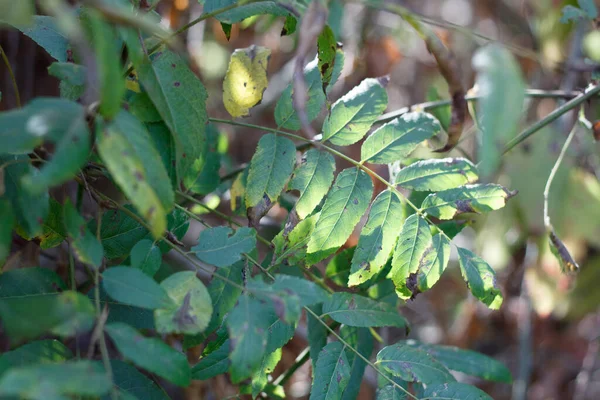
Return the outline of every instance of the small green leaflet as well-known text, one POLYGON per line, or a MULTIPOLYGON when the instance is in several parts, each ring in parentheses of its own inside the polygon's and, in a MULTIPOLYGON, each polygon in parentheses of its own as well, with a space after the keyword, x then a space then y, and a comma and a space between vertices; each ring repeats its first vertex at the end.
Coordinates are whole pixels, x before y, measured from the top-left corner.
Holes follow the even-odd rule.
POLYGON ((200 360, 192 369, 192 378, 196 380, 205 380, 227 372, 230 366, 230 361, 228 357, 230 352, 230 340, 226 340, 215 350, 208 354, 203 356, 200 360))
POLYGON ((71 244, 78 259, 82 262, 97 268, 100 267, 103 256, 103 246, 93 234, 87 229, 86 222, 79 214, 68 199, 63 206, 64 220, 66 230, 71 240, 71 244))
POLYGON ((411 275, 417 273, 421 264, 421 260, 423 260, 432 246, 432 237, 428 223, 416 213, 407 218, 402 228, 397 244, 392 261, 392 268, 388 276, 394 283, 398 296, 404 299, 410 298, 413 294, 412 288, 408 285, 411 275))
POLYGON ((252 386, 252 397, 256 399, 266 386, 268 382, 268 376, 272 373, 279 362, 281 360, 282 352, 281 348, 279 348, 264 357, 258 370, 252 377, 251 388, 252 386))
POLYGON ((113 299, 121 303, 143 308, 153 309, 169 307, 175 305, 165 290, 150 277, 137 268, 119 266, 109 268, 101 274, 103 278, 102 282, 105 292, 113 299))
POLYGON ((310 149, 303 156, 301 165, 296 169, 292 178, 289 184, 289 190, 297 190, 301 193, 295 206, 296 212, 301 219, 305 219, 318 205, 326 194, 330 187, 334 177, 335 167, 335 161, 331 154, 315 149, 310 149))
POLYGON ((318 286, 314 283, 305 279, 288 275, 280 274, 276 274, 274 283, 270 284, 265 283, 260 277, 256 277, 248 282, 247 288, 258 292, 271 293, 284 299, 287 297, 295 295, 294 302, 296 306, 301 307, 323 302, 328 299, 328 295, 326 291, 318 286))
POLYGON ((451 373, 439 362, 432 357, 425 351, 412 347, 401 342, 383 348, 377 355, 377 362, 374 364, 395 376, 409 382, 420 382, 426 384, 454 382, 455 380, 451 373))
POLYGON ((307 253, 319 253, 314 255, 314 262, 320 261, 336 249, 343 245, 366 210, 372 197, 373 185, 371 178, 367 173, 357 168, 348 168, 341 172, 338 176, 326 199, 313 233, 308 244, 307 253))
POLYGON ((202 231, 198 239, 198 244, 191 248, 197 258, 206 263, 219 267, 229 266, 242 259, 243 254, 251 252, 256 246, 256 231, 250 228, 244 227, 234 230, 225 226, 220 226, 213 228, 209 228, 202 231))
POLYGON ((458 247, 458 251, 460 267, 463 278, 467 284, 473 295, 485 304, 491 309, 499 309, 503 301, 503 297, 496 281, 496 276, 494 270, 483 259, 472 252, 466 249, 458 247))
POLYGON ((424 398, 431 400, 493 400, 491 397, 481 390, 471 385, 457 382, 449 382, 445 383, 439 383, 428 385, 427 386, 423 393, 424 398))
MULTIPOLYGON (((120 398, 128 398, 125 396, 131 396, 135 399, 154 400, 169 400, 169 396, 152 380, 140 372, 133 366, 123 361, 112 359, 110 363, 113 375, 114 384, 118 389, 120 398)), ((110 400, 110 395, 105 395, 101 400, 110 400)))
POLYGON ((162 255, 159 247, 154 244, 154 242, 148 239, 140 240, 131 250, 130 257, 132 267, 140 270, 148 276, 153 277, 160 267, 162 260, 162 255))
POLYGON ((286 259, 290 265, 306 263, 306 247, 314 230, 315 226, 320 214, 316 213, 298 223, 289 234, 285 238, 282 230, 272 241, 275 247, 274 252, 275 261, 272 265, 279 265, 286 259))
POLYGON ((420 191, 437 191, 449 189, 476 182, 478 178, 476 166, 468 160, 463 158, 447 158, 443 159, 432 159, 419 161, 408 166, 400 170, 392 180, 393 184, 409 189, 420 191))
POLYGON ((323 315, 327 315, 334 320, 341 323, 349 326, 362 327, 372 327, 391 326, 403 328, 408 328, 407 322, 399 313, 395 306, 386 303, 382 303, 359 295, 343 292, 337 292, 332 295, 330 299, 323 304, 323 315))
POLYGON ((211 298, 208 291, 204 285, 196 275, 195 271, 183 271, 173 274, 161 282, 160 286, 164 289, 172 301, 167 307, 159 308, 154 311, 155 323, 157 332, 164 334, 171 333, 182 333, 191 335, 203 332, 207 326, 211 318, 213 310, 211 298))
POLYGON ((323 142, 329 140, 332 144, 340 146, 346 146, 357 142, 365 135, 377 118, 387 108, 387 94, 384 87, 388 83, 388 78, 367 78, 359 85, 351 90, 332 105, 331 111, 324 123, 323 128, 323 142))
POLYGON ((121 354, 138 366, 158 375, 164 378, 174 384, 182 387, 189 386, 191 378, 191 372, 185 355, 175 350, 159 339, 155 338, 147 338, 143 336, 133 328, 126 324, 122 323, 113 323, 105 325, 105 329, 121 354))
POLYGON ((350 375, 350 368, 346 354, 346 347, 340 342, 333 342, 326 345, 319 354, 314 373, 314 377, 311 390, 310 400, 330 400, 341 399, 344 390, 348 383, 350 375))
MULTIPOLYGON (((286 16, 290 14, 288 10, 274 1, 258 1, 256 2, 251 2, 247 4, 243 4, 230 10, 216 14, 215 17, 221 22, 231 24, 236 23, 253 16, 267 14, 278 16, 286 16)), ((204 2, 204 13, 209 13, 217 11, 223 8, 237 4, 234 0, 208 0, 204 2)))
POLYGON ((450 242, 447 237, 441 234, 437 234, 433 236, 431 244, 426 250, 419 262, 418 270, 416 273, 416 289, 414 288, 415 282, 415 277, 411 273, 407 281, 407 289, 412 291, 412 297, 420 292, 424 292, 431 288, 439 279, 446 268, 450 257, 450 242))
MULTIPOLYGON (((213 305, 213 313, 206 331, 208 332, 213 331, 218 328, 221 324, 225 315, 233 308, 242 292, 240 288, 233 286, 221 279, 213 276, 213 280, 209 283, 208 289, 213 305)), ((217 269, 214 275, 219 275, 241 286, 243 281, 242 277, 244 265, 242 261, 229 266, 217 269)))
POLYGON ((246 190, 246 207, 248 208, 257 206, 264 199, 269 204, 276 201, 293 171, 296 159, 296 149, 294 144, 289 139, 271 134, 267 134, 261 137, 256 151, 251 159, 246 190))
POLYGON ((446 190, 428 195, 423 202, 421 206, 421 211, 431 216, 444 220, 449 220, 462 213, 482 213, 500 209, 506 205, 507 200, 516 195, 518 191, 510 191, 500 185, 494 184, 474 184, 446 190))
POLYGON ((219 185, 221 183, 219 173, 222 155, 219 151, 219 143, 220 137, 219 132, 214 124, 208 124, 206 131, 206 136, 208 151, 205 164, 195 180, 189 182, 188 184, 190 192, 206 195, 214 191, 219 185))
POLYGON ((323 93, 326 93, 326 89, 331 80, 335 64, 336 53, 337 45, 333 31, 327 24, 317 39, 318 51, 318 65, 321 76, 323 93))
POLYGON ((365 282, 378 273, 388 260, 401 228, 401 224, 404 219, 404 209, 399 197, 396 193, 388 189, 380 193, 376 198, 372 204, 368 220, 361 232, 359 239, 352 261, 351 270, 351 274, 348 281, 348 286, 355 286, 365 282))
POLYGON ((411 112, 403 115, 380 127, 371 134, 364 142, 361 149, 361 156, 362 162, 368 162, 376 164, 386 164, 401 160, 408 156, 420 143, 437 135, 441 132, 441 126, 438 120, 429 114, 421 112, 411 112))

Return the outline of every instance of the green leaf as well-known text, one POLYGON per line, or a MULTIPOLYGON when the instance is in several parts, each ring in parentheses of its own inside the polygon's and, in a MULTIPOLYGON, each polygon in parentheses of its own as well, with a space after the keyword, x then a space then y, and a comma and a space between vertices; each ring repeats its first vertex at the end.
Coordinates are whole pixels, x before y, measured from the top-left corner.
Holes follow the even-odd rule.
POLYGON ((367 132, 380 114, 384 111, 387 106, 387 94, 384 87, 387 83, 387 78, 367 78, 332 105, 331 111, 324 123, 323 128, 323 141, 329 140, 332 144, 340 146, 346 146, 354 143, 361 139, 367 132))
POLYGON ((65 227, 71 241, 71 245, 77 258, 82 262, 97 268, 101 266, 103 255, 103 247, 96 237, 87 229, 86 222, 82 216, 77 211, 68 198, 63 207, 63 213, 65 227))
MULTIPOLYGON (((124 322, 138 329, 155 329, 153 313, 152 310, 131 306, 112 300, 105 292, 101 285, 100 287, 100 302, 101 308, 107 307, 108 311, 107 323, 120 322, 124 322)), ((87 296, 93 301, 95 300, 95 295, 94 290, 91 290, 87 296)))
POLYGON ((331 81, 335 63, 337 44, 334 33, 328 25, 326 24, 318 38, 317 45, 318 43, 318 65, 320 73, 324 92, 331 81))
POLYGON ((269 314, 265 312, 265 308, 259 301, 249 297, 248 295, 244 295, 239 298, 238 305, 231 311, 226 321, 231 342, 232 351, 230 354, 231 365, 230 370, 231 379, 233 383, 237 383, 251 376, 259 367, 262 360, 266 352, 267 338, 265 334, 269 330, 270 322, 269 314))
POLYGON ((147 123, 157 123, 163 121, 158 111, 152 102, 152 101, 146 92, 141 92, 139 93, 134 93, 129 97, 128 102, 128 111, 138 119, 139 121, 147 123))
POLYGON ((355 286, 365 282, 381 271, 382 267, 386 264, 400 231, 401 227, 400 223, 404 220, 404 209, 401 201, 397 194, 388 189, 380 193, 374 201, 371 207, 368 220, 361 232, 357 246, 352 260, 351 271, 348 282, 348 286, 355 286))
POLYGON ((146 57, 140 65, 135 65, 141 83, 172 133, 176 144, 176 160, 178 181, 183 183, 186 188, 195 180, 205 164, 207 150, 205 130, 208 119, 205 106, 207 95, 205 87, 179 56, 167 50, 154 54, 151 61, 146 57))
MULTIPOLYGON (((150 379, 140 372, 134 367, 120 360, 110 360, 114 384, 118 389, 120 396, 131 396, 136 399, 153 400, 168 400, 169 396, 150 379)), ((102 400, 109 400, 111 396, 105 395, 102 400)))
POLYGON ((432 357, 426 352, 400 342, 383 348, 377 355, 376 365, 381 367, 386 371, 397 377, 409 382, 420 382, 426 384, 454 382, 454 378, 446 368, 432 357))
POLYGON ((25 234, 30 238, 34 237, 42 232, 42 224, 48 213, 49 207, 49 197, 47 192, 35 196, 23 188, 21 179, 25 176, 35 175, 38 171, 30 165, 29 157, 25 155, 14 156, 6 155, 0 155, 0 164, 5 165, 3 174, 5 191, 5 195, 12 204, 12 209, 15 214, 19 227, 23 229, 25 234))
POLYGON ((579 8, 571 5, 566 5, 562 10, 562 14, 560 22, 564 24, 570 21, 575 21, 581 18, 590 19, 592 20, 598 17, 598 11, 596 6, 593 0, 578 0, 579 8))
POLYGON ((7 198, 0 198, 0 220, 2 223, 0 226, 0 266, 2 266, 10 253, 12 238, 12 232, 16 221, 11 204, 7 198))
POLYGON ((246 208, 257 206, 263 199, 268 200, 268 204, 276 201, 293 171, 296 159, 296 149, 294 144, 289 139, 271 134, 267 134, 261 137, 256 151, 251 159, 246 190, 246 208))
POLYGON ((272 240, 275 247, 274 255, 275 259, 274 265, 279 265, 287 259, 288 264, 292 265, 297 264, 304 264, 306 261, 306 247, 314 230, 319 214, 317 213, 301 221, 288 234, 286 239, 284 236, 284 231, 282 231, 272 240))
POLYGON ((190 384, 191 375, 189 366, 185 355, 175 350, 159 339, 153 338, 147 338, 138 333, 135 329, 123 323, 112 323, 105 326, 106 331, 114 343, 121 354, 138 366, 158 375, 176 385, 184 387, 190 384))
POLYGON ((350 273, 352 260, 356 247, 350 247, 338 252, 330 261, 327 265, 325 274, 327 278, 331 280, 336 284, 343 287, 347 285, 350 273))
MULTIPOLYGON (((319 354, 326 345, 329 332, 325 326, 316 318, 312 314, 308 313, 306 314, 307 320, 307 325, 309 348, 313 371, 315 369, 319 354)), ((316 304, 309 307, 315 314, 320 315, 322 314, 322 304, 316 304)))
POLYGON ((192 379, 197 380, 205 380, 227 372, 230 366, 229 354, 230 350, 230 340, 225 340, 217 349, 202 357, 198 363, 192 368, 192 379))
POLYGON ((281 36, 286 36, 291 35, 296 31, 297 25, 297 20, 294 16, 290 15, 287 15, 285 19, 284 25, 281 32, 281 36))
MULTIPOLYGON (((364 357, 369 359, 373 350, 373 337, 370 331, 366 328, 358 328, 343 326, 340 330, 340 334, 344 340, 364 357)), ((352 400, 358 397, 364 374, 367 363, 352 351, 347 351, 347 356, 350 368, 350 375, 348 384, 344 391, 342 400, 352 400)))
POLYGON ((423 202, 421 206, 421 211, 426 213, 431 216, 444 220, 451 219, 460 214, 465 213, 482 213, 500 209, 504 207, 509 199, 518 193, 515 191, 511 191, 497 184, 474 184, 446 190, 428 195, 423 202))
POLYGON ((257 277, 247 282, 247 289, 252 290, 266 292, 271 292, 278 295, 285 296, 296 294, 299 307, 302 307, 326 301, 328 298, 328 293, 316 284, 306 279, 284 274, 276 274, 274 282, 269 281, 269 284, 265 283, 261 277, 257 277))
POLYGON ((350 377, 350 368, 346 354, 346 348, 341 342, 333 342, 326 345, 319 354, 312 385, 310 400, 326 400, 341 399, 343 392, 347 385, 350 377))
POLYGON ((130 256, 131 260, 131 266, 140 270, 148 276, 153 277, 160 268, 162 260, 162 255, 160 249, 154 243, 154 242, 148 239, 145 239, 138 242, 131 250, 130 256))
POLYGON ((425 351, 430 355, 445 365, 448 369, 464 373, 468 375, 475 376, 491 381, 510 383, 512 382, 512 377, 510 371, 501 363, 492 358, 477 352, 462 349, 453 346, 429 345, 412 341, 409 341, 408 344, 425 351))
POLYGON ((224 267, 229 266, 242 259, 242 254, 251 252, 256 246, 256 231, 250 228, 242 227, 234 231, 230 228, 225 226, 221 226, 213 228, 209 228, 202 231, 198 239, 198 244, 191 249, 198 258, 202 261, 217 267, 224 267))
POLYGON ((462 158, 447 158, 443 159, 432 159, 419 161, 408 166, 400 170, 393 180, 394 184, 409 189, 421 191, 437 191, 449 189, 476 182, 478 178, 476 166, 466 159, 462 158))
POLYGON ((83 106, 74 102, 63 99, 41 97, 32 101, 24 108, 0 114, 0 147, 6 153, 20 153, 29 152, 47 140, 55 144, 55 150, 51 161, 44 164, 37 175, 31 174, 22 178, 22 186, 33 194, 39 195, 44 192, 50 187, 64 182, 72 178, 86 161, 90 147, 90 136, 83 106))
POLYGON ((472 252, 466 249, 458 247, 459 262, 462 276, 474 296, 480 300, 491 309, 499 309, 503 301, 503 297, 496 281, 495 271, 491 268, 487 262, 472 252))
MULTIPOLYGON (((135 220, 127 214, 119 210, 108 210, 102 214, 101 225, 100 238, 105 251, 105 255, 107 259, 113 259, 128 256, 135 245, 140 241, 148 236, 149 232, 135 220)), ((92 220, 88 228, 95 233, 97 228, 96 221, 92 220)), ((132 211, 132 206, 127 206, 132 211)))
POLYGON ((294 174, 288 186, 289 190, 298 190, 300 194, 295 206, 296 212, 301 219, 305 219, 319 204, 329 189, 334 178, 335 166, 334 158, 328 153, 314 149, 309 149, 303 156, 301 165, 294 171, 294 174))
MULTIPOLYGON (((66 38, 59 28, 55 17, 48 16, 43 16, 37 15, 33 16, 33 24, 30 25, 24 21, 11 21, 10 12, 7 16, 4 12, 0 12, 1 17, 14 26, 44 49, 53 58, 61 62, 66 62, 68 58, 68 54, 69 44, 66 38)), ((28 9, 32 2, 28 1, 19 1, 18 4, 23 7, 25 4, 29 4, 28 9)), ((8 7, 14 11, 15 4, 13 3, 8 7)), ((31 7, 31 11, 35 10, 31 7)))
POLYGON ((214 191, 221 184, 219 172, 221 165, 221 154, 218 150, 219 138, 219 132, 214 124, 208 124, 206 131, 206 136, 208 151, 205 164, 200 173, 195 180, 189 182, 189 191, 199 194, 208 194, 214 191))
POLYGON ((52 339, 46 339, 32 342, 19 347, 11 351, 5 352, 0 356, 0 377, 12 368, 21 367, 29 365, 34 365, 63 362, 73 357, 72 352, 64 345, 60 341, 52 339))
POLYGON ((39 237, 40 241, 40 247, 43 249, 53 248, 61 244, 65 239, 67 235, 64 224, 63 208, 62 205, 52 198, 49 198, 49 212, 42 226, 42 235, 39 237))
POLYGON ((491 44, 478 49, 473 57, 472 64, 477 73, 477 79, 478 91, 481 96, 477 103, 478 125, 483 134, 479 154, 480 159, 479 168, 483 177, 489 178, 500 164, 503 149, 506 143, 516 135, 523 110, 525 86, 519 65, 511 53, 503 47, 497 44, 491 44))
POLYGON ((265 356, 262 361, 258 371, 252 376, 252 380, 251 384, 252 390, 252 397, 255 398, 261 393, 266 386, 268 382, 268 377, 274 370, 277 365, 281 359, 282 353, 282 349, 278 349, 273 352, 265 356))
POLYGON ((449 382, 447 383, 439 383, 428 385, 423 394, 424 398, 431 400, 492 400, 492 397, 491 397, 481 390, 473 386, 464 383, 454 382, 449 382))
MULTIPOLYGON (((100 128, 97 131, 97 148, 101 157, 116 183, 134 205, 146 222, 150 225, 152 233, 155 238, 161 238, 166 228, 166 210, 154 186, 156 182, 151 181, 151 175, 143 161, 144 155, 139 153, 140 148, 128 138, 122 125, 116 124, 99 124, 100 128)), ((170 188, 166 173, 163 168, 163 184, 170 188)), ((162 166, 161 161, 155 160, 155 166, 162 166)))
POLYGON ((349 326, 362 327, 372 327, 391 326, 408 329, 408 325, 406 321, 399 313, 395 306, 375 301, 366 297, 354 294, 343 292, 336 292, 323 305, 323 315, 327 315, 334 320, 341 323, 349 326))
POLYGON ((38 267, 33 267, 29 268, 22 268, 5 271, 0 276, 0 298, 13 297, 23 297, 41 294, 56 293, 67 289, 64 283, 61 279, 54 271, 38 267))
MULTIPOLYGON (((305 109, 308 121, 311 122, 320 114, 323 109, 326 99, 318 63, 318 58, 313 59, 304 69, 304 78, 307 88, 307 94, 308 98, 305 109)), ((274 117, 278 127, 296 131, 301 128, 301 123, 297 112, 293 104, 293 81, 286 88, 280 96, 276 104, 274 117)), ((344 55, 341 50, 336 52, 336 56, 332 76, 327 91, 332 87, 339 77, 342 68, 344 63, 344 55)))
POLYGON ((53 76, 71 85, 76 86, 83 86, 86 82, 86 78, 87 68, 81 65, 75 64, 71 62, 53 62, 48 69, 48 73, 53 76))
POLYGON ((152 309, 163 308, 175 305, 165 290, 151 278, 138 269, 130 267, 119 266, 117 267, 112 267, 103 272, 102 277, 102 284, 104 289, 109 296, 115 300, 121 303, 143 308, 152 309))
MULTIPOLYGON (((278 16, 286 16, 291 13, 283 6, 274 1, 260 1, 242 5, 241 5, 231 10, 214 15, 220 22, 231 24, 239 22, 247 18, 257 15, 270 14, 278 16)), ((236 4, 236 0, 206 0, 204 3, 204 13, 208 13, 213 12, 225 7, 236 4)))
POLYGON ((394 283, 398 296, 404 299, 409 298, 413 295, 412 289, 409 285, 411 275, 418 272, 422 261, 431 250, 433 243, 432 237, 428 223, 416 213, 406 219, 399 237, 392 261, 392 268, 388 276, 394 283))
POLYGON ((158 151, 164 167, 168 174, 171 185, 171 187, 176 188, 177 184, 176 152, 176 147, 174 139, 168 127, 162 122, 156 122, 154 123, 147 123, 146 127, 153 143, 153 147, 158 151))
POLYGON ((169 295, 174 305, 157 309, 154 313, 157 331, 164 334, 169 333, 174 333, 197 334, 205 330, 210 320, 213 310, 211 299, 208 291, 204 285, 196 275, 195 271, 184 271, 182 272, 177 272, 161 282, 161 286, 169 295))
POLYGON ((429 114, 420 112, 410 112, 403 115, 380 127, 376 130, 364 141, 361 151, 361 156, 362 162, 368 162, 378 164, 386 164, 401 160, 408 156, 420 143, 437 135, 441 132, 441 127, 439 121, 429 114))
POLYGON ((97 397, 107 393, 112 388, 112 383, 100 364, 92 361, 74 361, 71 362, 34 365, 10 369, 0 380, 0 396, 18 396, 23 398, 40 400, 45 399, 66 399, 68 395, 97 397))
POLYGON ((377 390, 376 396, 376 400, 406 400, 406 394, 396 387, 390 384, 383 387, 377 390))
POLYGON ((414 287, 415 283, 415 275, 409 275, 407 282, 407 289, 411 291, 414 296, 420 292, 424 292, 430 289, 439 279, 446 268, 450 257, 450 242, 446 237, 441 234, 437 234, 433 236, 431 244, 426 250, 419 262, 418 269, 416 273, 416 291, 414 287))
POLYGON ((373 191, 373 184, 369 175, 358 168, 349 168, 341 172, 338 176, 326 199, 315 228, 308 244, 307 253, 320 253, 313 256, 314 262, 322 260, 333 251, 343 245, 368 207, 373 191))
POLYGON ((89 331, 93 327, 95 320, 95 309, 91 301, 87 297, 80 293, 72 291, 67 291, 60 294, 60 300, 65 303, 70 305, 73 309, 72 314, 66 319, 52 328, 51 333, 58 336, 67 337, 74 336, 80 333, 89 331))

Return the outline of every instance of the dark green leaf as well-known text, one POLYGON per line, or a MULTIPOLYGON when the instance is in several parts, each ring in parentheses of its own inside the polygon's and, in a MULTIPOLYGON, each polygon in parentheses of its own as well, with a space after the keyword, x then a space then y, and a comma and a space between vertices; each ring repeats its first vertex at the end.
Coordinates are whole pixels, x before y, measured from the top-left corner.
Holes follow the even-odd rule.
POLYGON ((160 156, 164 167, 168 174, 171 185, 175 189, 177 186, 176 155, 176 148, 174 139, 168 127, 162 122, 156 122, 152 123, 147 123, 146 126, 152 140, 154 148, 157 150, 160 156))
MULTIPOLYGON (((369 359, 373 350, 373 337, 370 331, 365 328, 358 328, 343 326, 340 331, 340 334, 344 340, 364 357, 369 359)), ((350 375, 348 384, 344 391, 342 400, 352 400, 357 398, 358 396, 367 363, 352 351, 348 350, 347 355, 350 368, 350 375)))
POLYGON ((319 261, 344 244, 354 228, 368 207, 373 191, 373 184, 369 175, 357 168, 350 168, 341 172, 338 176, 326 199, 315 228, 308 244, 307 253, 318 253, 313 255, 313 262, 319 261))
POLYGON ((349 326, 362 327, 369 327, 392 326, 403 328, 408 328, 407 322, 399 313, 395 306, 384 303, 377 302, 369 298, 354 294, 343 292, 337 292, 332 295, 330 299, 323 304, 323 315, 327 315, 334 320, 341 323, 349 326))
POLYGON ((0 266, 2 266, 10 253, 12 240, 12 232, 16 221, 11 204, 7 198, 0 198, 0 220, 3 224, 0 224, 0 266))
POLYGON ((30 268, 22 268, 5 271, 0 275, 0 298, 13 297, 21 297, 42 294, 57 293, 66 289, 65 284, 57 274, 51 270, 37 267, 30 268))
MULTIPOLYGON (((150 379, 140 372, 133 366, 119 360, 111 360, 110 362, 113 376, 114 384, 118 389, 120 396, 131 396, 136 399, 153 400, 168 400, 169 396, 150 379)), ((111 396, 105 395, 102 400, 109 400, 111 396)))
POLYGON ((71 306, 73 310, 72 314, 62 322, 52 328, 51 333, 57 335, 64 337, 74 336, 80 333, 89 331, 93 326, 95 319, 95 309, 89 298, 78 292, 71 291, 61 292, 59 296, 61 301, 71 306))
POLYGON ((367 78, 361 84, 350 91, 333 104, 331 111, 323 126, 323 141, 329 140, 332 144, 340 146, 346 146, 354 143, 361 139, 367 132, 380 114, 384 111, 387 106, 387 94, 384 87, 387 83, 387 78, 373 79, 375 78, 367 78))
POLYGON ((289 184, 289 190, 297 190, 301 193, 295 206, 296 212, 301 219, 305 219, 319 204, 329 189, 334 178, 335 166, 335 162, 332 156, 328 153, 315 149, 311 149, 304 154, 301 165, 294 171, 294 174, 289 184))
POLYGON ((71 240, 71 245, 78 259, 82 262, 93 266, 97 268, 101 266, 103 255, 103 246, 97 239, 88 229, 85 221, 68 199, 63 206, 65 228, 71 240))
POLYGON ((361 232, 357 246, 352 260, 351 271, 348 282, 348 286, 355 286, 365 282, 378 273, 387 262, 401 229, 401 223, 404 219, 404 209, 399 197, 396 193, 388 189, 380 193, 372 204, 368 220, 361 232))
POLYGON ((161 266, 162 258, 161 251, 154 243, 154 242, 148 239, 144 239, 137 243, 131 250, 130 256, 131 262, 131 266, 140 270, 148 276, 153 277, 161 266))
POLYGON ((462 158, 446 158, 444 159, 431 159, 416 162, 400 170, 393 180, 394 184, 409 189, 421 191, 437 191, 449 189, 476 182, 478 180, 477 169, 469 160, 462 158))
POLYGON ((192 379, 199 380, 205 380, 227 372, 230 366, 229 354, 230 350, 230 340, 227 340, 219 346, 217 349, 202 357, 198 363, 192 368, 192 379))
MULTIPOLYGON (((124 322, 138 329, 154 329, 154 319, 152 310, 131 306, 118 302, 114 301, 108 297, 101 285, 100 287, 100 304, 102 308, 107 307, 108 309, 108 314, 107 323, 118 322, 124 322)), ((95 290, 91 290, 87 297, 94 301, 95 290)))
POLYGON ((424 398, 431 400, 492 400, 491 397, 481 390, 473 386, 463 383, 453 382, 443 383, 444 384, 439 383, 428 385, 423 394, 424 398))
POLYGON ((313 282, 302 278, 281 274, 276 274, 274 283, 269 280, 269 284, 265 283, 260 276, 250 280, 247 284, 247 288, 250 290, 269 292, 282 296, 295 294, 298 296, 297 300, 300 307, 306 306, 326 301, 328 298, 328 293, 323 289, 313 282))
POLYGON ((115 300, 121 303, 143 308, 153 309, 169 307, 176 305, 173 301, 162 287, 151 278, 140 270, 135 268, 119 266, 117 267, 112 267, 103 272, 102 276, 103 278, 102 282, 104 289, 109 296, 115 300))
POLYGON ((324 94, 331 81, 335 63, 337 44, 333 31, 327 24, 326 24, 318 38, 318 66, 321 76, 324 94))
POLYGON ((65 361, 73 357, 72 352, 64 345, 59 340, 48 339, 33 342, 26 344, 15 349, 4 353, 0 357, 0 376, 12 368, 35 364, 57 363, 65 361))
POLYGON ((40 246, 42 249, 46 249, 58 246, 64 241, 67 235, 64 224, 63 208, 62 205, 52 198, 50 198, 49 205, 49 212, 42 226, 43 230, 42 235, 39 237, 40 241, 40 246))
POLYGON ((209 124, 206 129, 206 136, 208 151, 205 164, 201 171, 194 180, 190 180, 188 184, 189 191, 199 194, 208 194, 214 191, 220 183, 220 179, 219 172, 221 164, 221 155, 218 150, 219 136, 219 132, 214 124, 209 124))
POLYGON ((351 247, 341 251, 335 255, 327 265, 326 270, 326 277, 332 280, 333 282, 342 287, 347 285, 351 267, 352 260, 356 247, 351 247))
POLYGON ((187 386, 190 382, 190 369, 185 355, 175 350, 159 339, 153 338, 147 338, 138 333, 135 329, 123 323, 110 323, 104 328, 115 344, 117 348, 125 358, 129 359, 138 366, 156 374, 179 386, 187 386))
MULTIPOLYGON (((118 210, 109 210, 102 214, 100 236, 105 252, 106 259, 113 259, 127 256, 138 242, 148 236, 149 232, 141 225, 131 217, 122 211, 118 210)), ((92 220, 89 225, 89 229, 94 232, 96 231, 96 221, 92 220)), ((132 207, 126 206, 133 212, 132 207)))
POLYGON ((410 112, 403 115, 380 127, 371 134, 364 142, 362 146, 361 153, 362 162, 368 162, 378 164, 386 164, 401 160, 408 156, 420 143, 437 135, 441 132, 441 127, 439 123, 435 118, 428 114, 420 112, 410 112))
MULTIPOLYGON (((129 98, 128 103, 128 111, 137 118, 140 122, 150 123, 161 122, 162 119, 158 111, 147 94, 143 92, 139 93, 135 93, 129 98)), ((165 129, 168 131, 168 128, 165 129)))
POLYGON ((86 81, 86 74, 87 70, 84 66, 72 63, 73 62, 53 62, 48 69, 48 73, 53 76, 71 85, 76 86, 81 86, 85 85, 86 81))
MULTIPOLYGON (((290 13, 286 8, 275 1, 257 1, 240 6, 225 12, 219 13, 215 16, 220 22, 232 24, 239 22, 247 18, 257 15, 270 14, 278 16, 286 16, 290 13)), ((207 0, 204 4, 204 12, 207 13, 213 12, 228 6, 236 4, 235 0, 207 0)))
POLYGON ((240 260, 243 254, 251 252, 256 246, 256 230, 244 227, 240 228, 235 231, 228 227, 221 226, 203 230, 200 234, 197 245, 191 249, 199 259, 209 264, 219 267, 229 266, 240 260))
POLYGON ((390 384, 383 387, 377 390, 376 396, 376 400, 406 400, 406 394, 402 391, 396 387, 390 384))
MULTIPOLYGON (((69 44, 66 38, 59 28, 55 17, 47 16, 43 16, 37 15, 33 17, 33 24, 29 25, 23 21, 14 21, 14 26, 34 41, 56 60, 62 62, 66 62, 68 57, 69 44)), ((10 13, 7 17, 4 13, 0 13, 3 19, 9 18, 5 21, 11 24, 10 13)), ((33 2, 27 1, 18 1, 20 7, 33 2)), ((15 4, 11 3, 9 7, 14 10, 15 4)), ((33 7, 30 9, 33 11, 33 7)))
POLYGON ((297 24, 297 20, 294 16, 290 15, 287 15, 285 19, 284 25, 281 32, 281 36, 285 36, 293 34, 296 30, 297 24))
POLYGON ((444 366, 433 358, 426 352, 400 342, 396 344, 385 347, 377 354, 377 360, 375 364, 391 374, 409 382, 421 382, 425 384, 455 382, 454 378, 444 366))
POLYGON ((458 251, 461 273, 473 295, 485 304, 492 309, 499 309, 503 301, 503 297, 496 280, 495 271, 491 268, 487 262, 472 252, 466 249, 458 247, 458 251))
POLYGON ((341 342, 333 342, 326 345, 319 354, 315 369, 311 392, 310 400, 326 400, 341 399, 343 392, 347 385, 350 377, 350 368, 346 354, 346 348, 341 342))
MULTIPOLYGON (((313 370, 315 369, 319 354, 327 343, 327 337, 329 332, 325 326, 316 318, 311 314, 307 312, 307 323, 308 339, 313 370)), ((316 304, 309 307, 315 314, 320 315, 322 314, 322 304, 316 304)))

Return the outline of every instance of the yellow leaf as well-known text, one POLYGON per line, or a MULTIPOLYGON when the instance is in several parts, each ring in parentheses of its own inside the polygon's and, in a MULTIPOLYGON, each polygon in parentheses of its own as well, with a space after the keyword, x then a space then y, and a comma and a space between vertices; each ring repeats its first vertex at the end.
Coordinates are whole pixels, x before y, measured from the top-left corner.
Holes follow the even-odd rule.
POLYGON ((268 83, 267 74, 267 66, 270 55, 270 49, 258 46, 253 46, 243 49, 236 49, 232 55, 230 60, 228 69, 224 80, 223 93, 223 99, 225 107, 230 114, 234 117, 245 116, 249 115, 249 109, 259 103, 262 99, 263 93, 266 88, 268 83))

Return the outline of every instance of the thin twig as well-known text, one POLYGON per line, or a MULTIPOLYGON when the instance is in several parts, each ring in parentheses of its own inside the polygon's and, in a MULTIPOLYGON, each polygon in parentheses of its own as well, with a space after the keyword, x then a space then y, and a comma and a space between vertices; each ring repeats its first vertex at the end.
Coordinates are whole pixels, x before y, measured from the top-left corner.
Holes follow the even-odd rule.
POLYGON ((310 347, 306 347, 297 357, 292 366, 279 376, 273 381, 273 385, 276 386, 284 385, 299 368, 310 359, 310 347))
POLYGON ((7 68, 15 94, 16 103, 18 108, 21 108, 21 102, 20 95, 17 83, 12 68, 4 50, 0 44, 0 54, 7 68))

